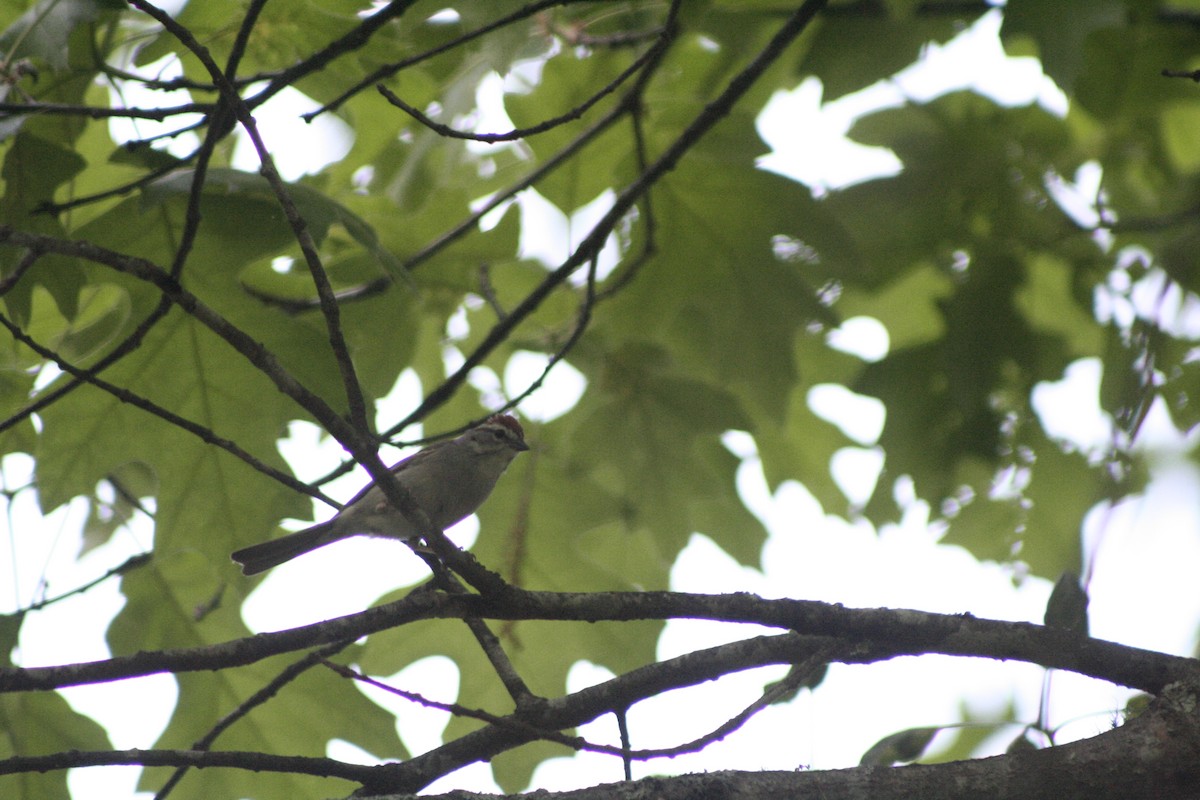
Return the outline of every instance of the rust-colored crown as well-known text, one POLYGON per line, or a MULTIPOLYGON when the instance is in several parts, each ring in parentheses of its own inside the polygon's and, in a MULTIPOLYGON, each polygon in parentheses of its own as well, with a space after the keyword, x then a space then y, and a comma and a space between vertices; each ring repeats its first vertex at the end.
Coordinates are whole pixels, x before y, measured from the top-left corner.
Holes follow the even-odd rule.
POLYGON ((523 428, 515 417, 507 414, 497 414, 488 418, 484 424, 489 424, 493 423, 502 425, 517 434, 518 438, 524 442, 524 435, 523 428))

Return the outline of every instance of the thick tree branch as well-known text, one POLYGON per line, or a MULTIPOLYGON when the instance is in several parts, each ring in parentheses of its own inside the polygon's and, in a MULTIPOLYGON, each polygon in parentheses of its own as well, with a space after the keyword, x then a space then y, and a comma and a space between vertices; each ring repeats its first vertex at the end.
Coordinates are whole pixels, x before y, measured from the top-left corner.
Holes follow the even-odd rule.
MULTIPOLYGON (((540 800, 635 800, 651 796, 657 800, 694 800, 698 798, 819 798, 823 800, 858 800, 865 797, 893 800, 926 800, 945 797, 964 798, 986 797, 990 800, 1125 800, 1129 798, 1193 798, 1200 779, 1200 719, 1194 710, 1195 694, 1185 690, 1178 699, 1167 698, 1127 724, 1092 738, 1041 750, 1016 752, 1003 756, 939 764, 896 767, 867 767, 822 771, 732 771, 649 778, 562 792, 538 792, 540 800)), ((500 800, 511 796, 456 792, 438 795, 420 795, 421 800, 500 800)), ((416 800, 416 794, 389 793, 363 796, 377 800, 416 800)))
POLYGON ((813 601, 761 598, 750 594, 708 595, 667 592, 564 593, 509 589, 489 596, 417 592, 393 603, 302 627, 202 647, 148 652, 93 662, 51 667, 0 669, 0 692, 54 689, 169 672, 207 671, 252 663, 274 655, 362 636, 418 621, 473 616, 485 619, 596 622, 686 618, 761 625, 812 635, 889 643, 896 655, 941 654, 1023 661, 1071 671, 1157 694, 1167 684, 1200 676, 1200 662, 1096 639, 1028 623, 1012 623, 907 610, 854 609, 813 601))
MULTIPOLYGON (((295 771, 305 774, 334 775, 360 781, 368 792, 414 791, 443 775, 541 737, 580 748, 588 745, 545 733, 570 728, 664 692, 709 681, 729 673, 767 665, 805 663, 815 658, 846 663, 870 663, 917 652, 909 640, 929 642, 923 651, 1020 658, 1021 643, 1046 638, 1044 651, 1055 648, 1059 655, 1050 659, 1064 664, 1094 648, 1111 649, 1122 657, 1139 658, 1135 649, 1084 639, 1025 624, 992 622, 965 617, 947 617, 910 611, 852 610, 797 601, 757 601, 781 611, 802 610, 843 619, 846 628, 873 630, 887 623, 896 635, 861 638, 850 636, 767 635, 710 648, 644 667, 540 706, 527 708, 407 762, 354 769, 334 761, 216 752, 209 758, 180 752, 62 754, 34 759, 26 757, 0 762, 0 773, 118 763, 173 764, 179 766, 218 766, 295 771), (981 642, 978 646, 966 647, 968 641, 981 642), (939 632, 932 636, 925 628, 939 632)), ((1181 668, 1165 688, 1166 699, 1159 704, 1174 724, 1196 725, 1196 712, 1178 713, 1199 684, 1196 664, 1188 660, 1150 654, 1181 668)), ((958 764, 964 775, 993 776, 997 758, 958 764)), ((682 595, 670 598, 686 604, 716 600, 742 607, 750 597, 739 594, 717 598, 682 595)), ((680 751, 682 746, 629 752, 609 748, 614 755, 648 758, 680 751)), ((1180 747, 1198 748, 1194 730, 1180 747)), ((749 608, 740 608, 729 616, 747 619, 749 608)), ((714 732, 715 737, 736 726, 737 719, 714 732)), ((929 780, 948 780, 944 774, 930 775, 929 780)), ((1070 752, 1058 747, 1042 753, 1070 752)), ((1096 746, 1083 742, 1068 747, 1096 746)), ((1119 730, 1132 730, 1140 722, 1119 730)))

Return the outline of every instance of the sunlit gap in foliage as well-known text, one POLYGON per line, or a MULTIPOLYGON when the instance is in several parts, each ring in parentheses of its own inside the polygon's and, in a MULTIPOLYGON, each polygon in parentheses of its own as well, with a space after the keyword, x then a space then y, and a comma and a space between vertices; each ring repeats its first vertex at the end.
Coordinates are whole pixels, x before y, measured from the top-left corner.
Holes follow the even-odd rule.
MULTIPOLYGON (((323 114, 306 123, 300 115, 317 110, 320 105, 296 89, 287 86, 255 109, 254 114, 259 132, 264 142, 287 142, 289 146, 272 148, 270 154, 281 176, 288 181, 294 181, 306 175, 318 174, 328 165, 340 161, 351 149, 354 139, 353 129, 333 114, 323 114)), ((235 144, 230 163, 234 168, 257 173, 261 160, 248 135, 239 126, 234 133, 235 144)), ((268 84, 261 83, 249 86, 243 93, 244 97, 251 98, 268 84)))
MULTIPOLYGON (((1084 229, 1093 229, 1093 237, 1099 247, 1113 255, 1113 266, 1103 282, 1094 287, 1093 317, 1099 322, 1113 327, 1124 346, 1139 353, 1137 359, 1151 383, 1145 387, 1149 391, 1169 378, 1154 369, 1154 359, 1145 340, 1145 332, 1152 329, 1184 342, 1194 342, 1200 339, 1200 299, 1171 278, 1145 249, 1130 246, 1112 254, 1115 238, 1112 227, 1122 223, 1108 207, 1108 199, 1104 193, 1101 168, 1096 162, 1087 162, 1078 168, 1071 180, 1052 173, 1046 180, 1047 191, 1060 208, 1084 229)), ((1102 422, 1103 437, 1083 436, 1078 425, 1067 419, 1052 420, 1042 417, 1047 428, 1066 432, 1063 437, 1070 445, 1087 453, 1092 460, 1111 456, 1112 448, 1122 436, 1119 424, 1097 407, 1096 414, 1102 422)), ((1085 381, 1092 396, 1098 396, 1103 375, 1100 359, 1085 359, 1069 368, 1066 375, 1085 381)), ((1035 407, 1057 407, 1049 398, 1062 396, 1067 390, 1062 386, 1042 384, 1034 392, 1035 407)), ((1200 350, 1192 346, 1182 363, 1196 360, 1200 350)), ((1140 428, 1139 424, 1125 434, 1133 434, 1134 440, 1125 443, 1125 447, 1134 446, 1140 428)), ((1192 399, 1180 396, 1178 403, 1187 404, 1192 399)), ((1153 400, 1155 406, 1162 406, 1162 398, 1153 400)), ((1185 446, 1181 440, 1174 446, 1185 446)))
MULTIPOLYGON (((123 144, 146 141, 155 149, 180 158, 190 155, 200 146, 200 140, 196 133, 184 129, 202 120, 202 114, 176 115, 168 121, 113 116, 108 123, 110 134, 115 142, 123 144)), ((110 104, 114 107, 143 108, 149 109, 174 107, 194 101, 187 89, 157 90, 149 88, 140 80, 104 78, 111 96, 110 104)), ((124 70, 147 80, 168 81, 183 77, 181 65, 175 56, 167 55, 152 63, 138 66, 133 63, 133 51, 128 51, 121 66, 124 70)))
MULTIPOLYGON (((480 393, 483 405, 497 409, 511 398, 521 394, 545 371, 550 359, 550 355, 519 349, 511 355, 503 370, 503 381, 491 368, 477 367, 468 375, 468 383, 480 393)), ((546 376, 542 386, 519 403, 518 409, 523 416, 539 422, 548 422, 566 413, 576 405, 586 388, 586 381, 582 374, 565 359, 558 361, 546 376)), ((456 370, 465 362, 465 356, 456 344, 465 340, 470 333, 470 315, 486 306, 484 300, 477 295, 469 294, 447 322, 443 356, 447 375, 456 370)))
MULTIPOLYGON (((353 144, 353 130, 334 115, 327 114, 314 118, 311 123, 304 122, 299 115, 318 109, 319 104, 294 88, 286 87, 253 111, 263 141, 287 142, 289 146, 272 148, 271 155, 284 180, 294 181, 305 175, 315 174, 344 157, 353 144)), ((201 121, 202 115, 176 115, 168 122, 114 116, 109 123, 111 136, 117 143, 148 142, 153 148, 181 158, 191 155, 200 144, 199 136, 186 128, 201 121)), ((148 109, 172 107, 194 102, 187 90, 153 90, 140 81, 106 78, 113 105, 148 109)), ((147 80, 169 81, 183 76, 181 66, 173 56, 165 56, 152 64, 135 66, 131 56, 122 68, 147 80)), ((239 126, 233 133, 235 144, 231 161, 232 168, 256 173, 261 163, 251 141, 239 126)), ((250 98, 268 85, 264 82, 247 87, 242 96, 250 98)))
MULTIPOLYGON (((926 103, 951 92, 968 88, 1006 107, 1037 103, 1058 116, 1066 115, 1066 98, 1043 73, 1036 58, 1009 58, 999 40, 1000 12, 992 11, 947 44, 927 46, 920 60, 894 77, 828 103, 822 103, 823 85, 818 78, 808 78, 790 92, 777 92, 757 118, 758 130, 773 151, 759 159, 759 167, 805 183, 817 198, 854 184, 893 176, 902 171, 903 165, 889 148, 864 146, 846 136, 856 121, 873 113, 914 103, 926 103), (964 52, 990 52, 989 59, 963 58, 964 52)), ((839 449, 830 464, 834 480, 855 506, 870 498, 883 466, 884 454, 877 444, 886 411, 881 407, 862 408, 870 400, 841 387, 824 386, 811 389, 807 401, 813 412, 865 446, 839 449)), ((887 330, 876 319, 861 317, 848 320, 827 336, 828 345, 871 362, 881 360, 889 350, 887 330)), ((820 259, 802 241, 774 241, 777 258, 803 264, 820 259)), ((840 286, 822 287, 822 302, 836 306, 840 286)), ((1003 491, 1010 481, 1020 479, 1015 472, 998 478, 997 491, 1003 491)), ((969 267, 970 254, 961 252, 954 264, 961 271, 969 267)))
POLYGON ((776 92, 757 118, 758 131, 772 151, 758 160, 759 167, 801 181, 818 196, 861 182, 898 174, 903 165, 889 148, 864 146, 846 136, 856 121, 872 113, 913 103, 927 103, 947 93, 968 89, 1009 108, 1036 103, 1056 116, 1066 116, 1067 98, 1042 71, 1037 58, 1008 56, 999 39, 1001 13, 994 9, 945 45, 930 44, 919 61, 891 78, 822 104, 823 85, 816 77, 807 78, 790 92, 776 92))

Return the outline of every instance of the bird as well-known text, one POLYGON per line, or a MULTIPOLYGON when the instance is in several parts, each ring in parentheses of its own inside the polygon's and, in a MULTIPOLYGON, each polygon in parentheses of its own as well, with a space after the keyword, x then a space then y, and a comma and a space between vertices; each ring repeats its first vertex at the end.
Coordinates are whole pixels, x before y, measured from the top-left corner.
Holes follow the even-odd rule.
MULTIPOLYGON (((529 450, 522 427, 514 416, 497 413, 454 439, 434 443, 391 466, 390 471, 437 528, 446 529, 477 510, 491 493, 500 477, 519 453, 529 450)), ((408 540, 419 539, 420 531, 393 506, 379 487, 372 482, 357 494, 332 518, 299 531, 235 551, 231 556, 247 576, 258 574, 304 554, 336 541, 358 535, 386 537, 408 540)))

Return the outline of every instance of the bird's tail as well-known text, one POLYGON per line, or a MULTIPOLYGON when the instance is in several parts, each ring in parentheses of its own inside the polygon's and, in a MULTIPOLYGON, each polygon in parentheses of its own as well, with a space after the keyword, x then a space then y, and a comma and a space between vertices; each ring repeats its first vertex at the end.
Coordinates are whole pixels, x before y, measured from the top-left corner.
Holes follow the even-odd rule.
POLYGON ((331 522, 324 522, 279 538, 253 545, 233 552, 231 558, 242 566, 242 571, 247 576, 257 574, 290 560, 296 557, 337 540, 337 536, 331 536, 332 526, 331 522))

